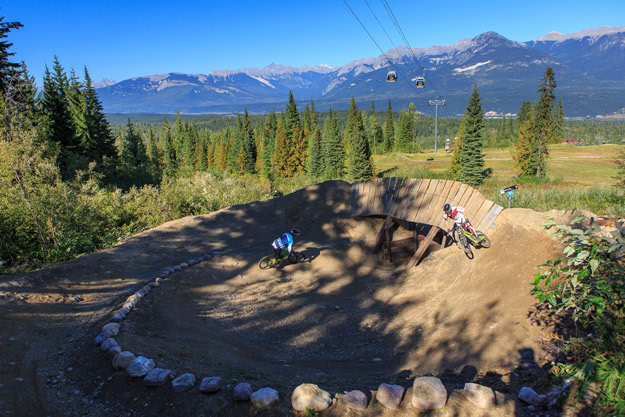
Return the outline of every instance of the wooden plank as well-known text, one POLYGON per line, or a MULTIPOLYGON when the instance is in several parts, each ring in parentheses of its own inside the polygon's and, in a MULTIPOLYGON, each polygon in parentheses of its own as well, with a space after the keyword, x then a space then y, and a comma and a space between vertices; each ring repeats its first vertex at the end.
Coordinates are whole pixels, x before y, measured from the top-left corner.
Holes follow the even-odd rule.
POLYGON ((384 191, 383 190, 384 183, 382 178, 376 178, 374 181, 375 185, 374 202, 372 208, 372 214, 377 215, 381 214, 381 210, 384 191))
POLYGON ((402 212, 399 217, 404 220, 411 221, 409 216, 411 212, 416 198, 418 194, 418 191, 423 181, 422 179, 411 179, 412 181, 411 187, 407 195, 404 207, 402 212))
POLYGON ((438 197, 433 201, 433 210, 429 212, 429 224, 437 226, 439 224, 443 214, 443 210, 442 210, 444 203, 447 199, 448 195, 453 184, 453 181, 441 180, 441 184, 439 185, 439 189, 437 193, 438 197))
POLYGON ((461 183, 461 184, 455 196, 448 201, 451 206, 457 206, 462 197, 466 191, 466 190, 470 188, 467 184, 461 183))
POLYGON ((370 197, 372 188, 372 181, 370 180, 365 182, 365 193, 364 198, 365 196, 364 205, 364 209, 363 214, 367 216, 370 215, 370 205, 371 199, 370 197))
POLYGON ((400 194, 403 192, 404 188, 404 184, 406 179, 402 177, 398 177, 396 182, 395 187, 392 198, 390 204, 388 213, 391 215, 394 214, 397 209, 399 198, 400 200, 400 194))
POLYGON ((382 245, 384 241, 385 233, 389 226, 390 226, 392 218, 391 216, 387 216, 377 236, 373 251, 376 252, 382 245))
POLYGON ((366 216, 368 212, 368 207, 367 207, 369 191, 370 182, 368 181, 363 181, 361 190, 360 194, 360 198, 361 216, 366 216))
POLYGON ((424 189, 426 189, 429 184, 429 180, 425 179, 426 180, 419 180, 419 185, 413 189, 413 195, 414 197, 410 205, 410 208, 406 216, 406 220, 412 222, 416 215, 419 209, 419 200, 422 194, 424 189))
POLYGON ((419 245, 419 247, 409 262, 407 268, 409 269, 417 265, 420 260, 425 253, 428 247, 433 240, 437 233, 440 229, 435 226, 431 226, 430 230, 425 239, 419 245))
POLYGON ((395 190, 395 186, 397 178, 392 176, 389 180, 384 199, 383 208, 383 213, 385 214, 389 214, 389 207, 392 200, 393 194, 395 190))
POLYGON ((413 237, 409 237, 409 238, 394 240, 390 242, 392 248, 395 247, 414 246, 415 240, 413 237))
POLYGON ((403 209, 403 205, 405 204, 405 199, 407 194, 410 187, 411 179, 404 179, 398 194, 395 199, 393 211, 391 215, 396 219, 403 209))
POLYGON ((459 189, 462 184, 458 181, 448 181, 451 186, 445 197, 442 202, 439 200, 440 216, 438 218, 435 214, 435 222, 431 224, 436 225, 442 229, 446 227, 442 209, 445 203, 450 203, 457 194, 459 189))
POLYGON ((378 186, 378 192, 376 196, 376 214, 381 215, 386 215, 383 210, 384 204, 384 200, 388 186, 390 180, 386 178, 380 178, 378 186))
POLYGON ((418 197, 413 205, 414 216, 411 221, 417 223, 421 223, 421 215, 423 212, 423 208, 426 196, 429 189, 431 185, 433 180, 429 179, 424 179, 420 188, 419 192, 418 197))
POLYGON ((466 205, 475 191, 475 189, 469 186, 464 194, 458 203, 459 206, 467 208, 466 207, 466 205))
POLYGON ((350 203, 349 201, 350 207, 350 213, 352 217, 355 216, 356 203, 358 192, 358 182, 357 184, 356 182, 351 184, 350 195, 350 203))
POLYGON ((489 200, 485 200, 481 207, 480 207, 476 213, 474 221, 475 224, 480 224, 482 221, 484 217, 488 212, 494 203, 493 202, 489 200))
POLYGON ((429 219, 428 215, 432 207, 432 201, 434 198, 435 193, 438 188, 440 184, 440 180, 432 179, 428 188, 423 196, 423 198, 420 203, 420 207, 419 222, 425 224, 429 224, 429 219))
POLYGON ((428 197, 427 208, 423 214, 423 224, 432 224, 432 214, 436 208, 436 203, 444 185, 443 181, 439 180, 432 180, 436 182, 434 187, 430 186, 430 191, 428 191, 428 197))
POLYGON ((500 213, 503 209, 503 207, 496 204, 495 203, 486 215, 485 215, 483 219, 480 224, 475 228, 487 234, 489 228, 500 213))
POLYGON ((477 189, 473 194, 465 209, 465 217, 472 222, 479 223, 475 215, 477 211, 482 205, 484 203, 485 199, 477 189))

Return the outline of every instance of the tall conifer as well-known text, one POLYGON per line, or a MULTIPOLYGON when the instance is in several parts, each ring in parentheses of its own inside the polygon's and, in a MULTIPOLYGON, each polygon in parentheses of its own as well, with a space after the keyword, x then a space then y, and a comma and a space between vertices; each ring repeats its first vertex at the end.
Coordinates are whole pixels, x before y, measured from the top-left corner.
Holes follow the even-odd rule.
POLYGON ((352 97, 350 108, 356 110, 352 113, 350 110, 350 136, 347 141, 350 143, 349 164, 348 173, 350 178, 355 181, 367 180, 373 177, 373 165, 371 156, 371 152, 368 139, 366 137, 365 132, 360 113, 356 107, 354 98, 352 97))
POLYGON ((477 85, 475 85, 464 116, 463 132, 464 136, 460 150, 460 171, 459 180, 472 186, 480 185, 486 177, 486 173, 484 169, 483 140, 483 131, 484 125, 483 112, 480 97, 477 89, 477 85))
POLYGON ((343 177, 345 169, 345 160, 346 158, 342 135, 341 134, 336 117, 330 108, 328 117, 326 120, 324 128, 323 147, 323 165, 324 177, 330 179, 337 179, 343 177))
POLYGON ((387 114, 387 117, 384 128, 384 152, 391 152, 395 145, 394 141, 395 143, 394 123, 391 105, 391 100, 389 99, 387 114))

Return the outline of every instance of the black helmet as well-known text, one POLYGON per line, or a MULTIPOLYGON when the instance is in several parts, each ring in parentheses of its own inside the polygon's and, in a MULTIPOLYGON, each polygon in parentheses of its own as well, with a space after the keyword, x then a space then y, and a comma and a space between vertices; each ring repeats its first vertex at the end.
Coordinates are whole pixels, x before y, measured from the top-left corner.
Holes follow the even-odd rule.
POLYGON ((300 230, 294 228, 290 230, 290 234, 297 236, 301 234, 300 230))
POLYGON ((444 211, 446 212, 451 211, 451 207, 449 203, 445 203, 443 208, 443 212, 444 211))

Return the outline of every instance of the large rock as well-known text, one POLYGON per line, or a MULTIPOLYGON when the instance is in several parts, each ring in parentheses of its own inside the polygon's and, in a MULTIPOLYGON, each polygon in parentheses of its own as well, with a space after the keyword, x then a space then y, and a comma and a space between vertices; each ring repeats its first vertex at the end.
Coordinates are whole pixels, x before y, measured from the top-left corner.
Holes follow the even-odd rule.
POLYGON ((547 401, 547 397, 545 395, 541 395, 537 394, 534 390, 528 387, 522 387, 519 394, 519 399, 529 404, 536 406, 536 407, 541 406, 547 401))
POLYGON ((121 346, 117 345, 119 346, 114 346, 106 352, 106 355, 110 358, 112 359, 116 357, 116 355, 122 352, 122 350, 121 346))
POLYGON ((102 332, 98 334, 95 339, 95 345, 98 346, 99 346, 109 337, 107 333, 103 332, 102 332))
POLYGON ((113 362, 112 360, 112 365, 115 370, 127 369, 130 364, 136 359, 135 355, 131 352, 127 351, 122 351, 114 357, 113 362))
POLYGON ((183 392, 188 390, 192 388, 195 384, 195 378, 194 374, 189 373, 185 373, 180 376, 172 381, 172 385, 175 392, 183 392))
POLYGON ((420 377, 415 379, 413 384, 412 399, 412 404, 414 407, 426 410, 441 408, 445 406, 447 399, 447 392, 440 379, 433 377, 420 377))
POLYGON ((353 390, 344 395, 343 398, 348 408, 359 411, 362 411, 366 409, 368 404, 367 396, 361 391, 357 390, 353 390))
POLYGON ((291 399, 292 407, 296 410, 301 411, 305 411, 308 409, 315 411, 321 411, 327 409, 331 404, 331 398, 329 393, 321 389, 317 385, 311 384, 302 384, 294 389, 291 399))
POLYGON ((140 356, 133 361, 128 365, 127 370, 128 374, 132 377, 143 377, 156 366, 154 360, 140 356))
POLYGON ((253 393, 250 398, 252 403, 255 408, 263 410, 270 410, 274 408, 279 402, 279 396, 277 391, 271 388, 267 387, 259 390, 253 393))
POLYGON ((376 396, 377 401, 381 403, 385 407, 389 409, 398 409, 400 405, 403 396, 404 390, 403 386, 382 383, 378 388, 376 396))
POLYGON ((202 379, 200 386, 200 392, 205 393, 211 393, 216 392, 222 389, 224 382, 221 377, 207 377, 202 379))
POLYGON ((493 390, 489 387, 473 383, 465 383, 464 389, 463 393, 468 400, 472 403, 478 407, 483 408, 489 408, 495 405, 495 394, 493 390))
POLYGON ((125 314, 120 310, 115 310, 111 315, 111 319, 109 319, 113 322, 117 322, 118 323, 125 319, 125 314))
POLYGON ((161 386, 174 378, 174 373, 173 371, 161 368, 155 368, 148 372, 142 383, 146 386, 161 386))
POLYGON ((234 387, 233 394, 233 399, 237 401, 245 401, 249 400, 253 392, 250 384, 246 382, 241 382, 234 387))
POLYGON ((108 337, 118 336, 121 326, 119 323, 108 323, 102 327, 102 333, 107 334, 108 337))
POLYGON ((115 346, 118 346, 118 344, 116 340, 112 338, 108 338, 102 342, 101 347, 100 347, 103 352, 107 352, 115 346))

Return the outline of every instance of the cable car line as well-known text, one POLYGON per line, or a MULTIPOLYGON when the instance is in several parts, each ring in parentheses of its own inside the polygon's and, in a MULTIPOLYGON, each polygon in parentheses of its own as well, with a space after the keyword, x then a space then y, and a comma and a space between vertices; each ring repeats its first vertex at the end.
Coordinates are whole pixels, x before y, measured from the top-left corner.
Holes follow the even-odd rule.
POLYGON ((402 79, 404 79, 409 85, 413 86, 409 79, 403 75, 395 65, 389 58, 362 22, 353 10, 349 5, 346 0, 343 0, 344 3, 369 36, 374 43, 378 48, 382 54, 386 59, 393 67, 397 73, 401 75, 402 79))

